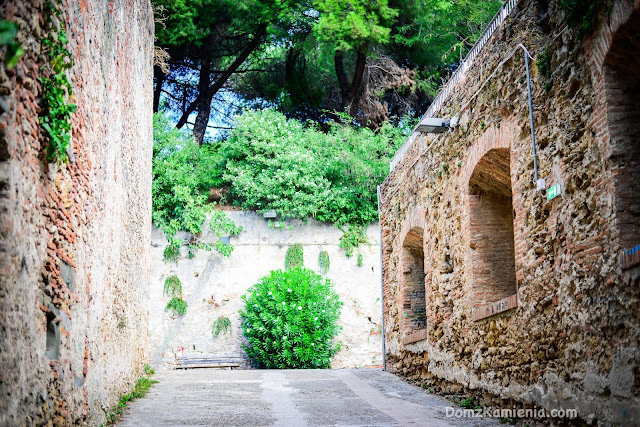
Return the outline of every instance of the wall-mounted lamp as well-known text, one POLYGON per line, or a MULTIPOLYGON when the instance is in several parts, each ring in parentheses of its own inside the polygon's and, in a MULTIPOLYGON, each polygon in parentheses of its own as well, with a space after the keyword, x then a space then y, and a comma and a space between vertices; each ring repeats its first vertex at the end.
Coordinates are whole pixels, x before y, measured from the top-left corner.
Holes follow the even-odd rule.
POLYGON ((440 118, 423 118, 419 123, 416 129, 420 132, 425 133, 445 133, 448 129, 456 127, 458 123, 458 118, 459 117, 455 116, 448 120, 440 118))

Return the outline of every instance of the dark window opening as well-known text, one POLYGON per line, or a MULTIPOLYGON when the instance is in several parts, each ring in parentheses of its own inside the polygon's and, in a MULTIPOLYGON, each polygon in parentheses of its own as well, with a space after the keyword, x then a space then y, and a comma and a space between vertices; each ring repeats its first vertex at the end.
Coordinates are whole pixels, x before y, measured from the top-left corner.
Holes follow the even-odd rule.
POLYGON ((45 354, 52 360, 58 360, 59 356, 60 338, 60 334, 59 323, 55 314, 51 307, 50 310, 46 315, 47 322, 46 323, 47 328, 46 333, 46 350, 45 354))
POLYGON ((481 158, 473 171, 469 184, 470 230, 472 258, 473 288, 473 306, 484 305, 504 299, 517 293, 515 268, 514 233, 513 221, 514 217, 510 173, 510 154, 508 149, 493 149, 481 158))
POLYGON ((401 264, 402 272, 403 306, 403 328, 406 334, 426 328, 425 274, 424 267, 423 232, 422 228, 413 228, 408 233, 403 244, 401 264))
POLYGON ((607 107, 607 123, 609 130, 611 152, 609 160, 614 182, 614 202, 616 219, 621 249, 630 249, 640 244, 640 71, 640 38, 636 35, 640 34, 640 13, 634 12, 629 19, 615 34, 604 64, 605 88, 607 107))

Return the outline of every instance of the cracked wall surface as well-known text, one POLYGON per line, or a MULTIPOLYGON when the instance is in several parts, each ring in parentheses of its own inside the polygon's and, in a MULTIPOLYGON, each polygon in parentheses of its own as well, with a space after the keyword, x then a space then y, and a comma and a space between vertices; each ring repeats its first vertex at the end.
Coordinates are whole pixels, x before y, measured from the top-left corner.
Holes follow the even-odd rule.
POLYGON ((72 143, 67 164, 47 163, 42 159, 46 141, 39 123, 41 89, 42 41, 45 29, 44 2, 38 0, 8 1, 1 4, 2 17, 19 25, 17 40, 26 52, 13 70, 0 65, 0 393, 0 425, 84 424, 98 425, 140 374, 147 357, 147 309, 143 304, 148 284, 151 219, 152 76, 153 20, 150 2, 134 0, 64 1, 60 4, 69 39, 68 48, 75 63, 68 73, 78 110, 72 115, 72 143))
POLYGON ((582 421, 629 425, 640 422, 640 258, 630 249, 640 244, 637 228, 640 216, 637 170, 640 164, 640 138, 637 125, 637 68, 640 1, 619 0, 601 9, 593 33, 583 38, 564 23, 557 1, 523 0, 489 41, 436 116, 448 118, 458 114, 461 125, 443 135, 419 135, 382 186, 383 271, 388 368, 436 390, 474 395, 485 404, 504 406, 514 403, 548 409, 576 409, 582 421), (423 242, 427 325, 419 339, 409 339, 403 327, 401 298, 402 241, 415 222, 424 224, 423 242), (540 176, 546 179, 547 188, 558 183, 562 193, 549 201, 535 186, 524 59, 521 49, 509 56, 522 42, 537 60, 531 62, 533 98, 540 176), (492 229, 500 221, 483 219, 485 210, 477 210, 477 202, 490 203, 489 193, 501 193, 510 184, 512 212, 505 208, 499 216, 513 223, 513 250, 505 246, 508 239, 492 229), (515 288, 501 277, 515 260, 515 288), (508 153, 508 163, 488 156, 493 152, 508 153), (499 248, 513 252, 513 258, 493 256, 499 248))

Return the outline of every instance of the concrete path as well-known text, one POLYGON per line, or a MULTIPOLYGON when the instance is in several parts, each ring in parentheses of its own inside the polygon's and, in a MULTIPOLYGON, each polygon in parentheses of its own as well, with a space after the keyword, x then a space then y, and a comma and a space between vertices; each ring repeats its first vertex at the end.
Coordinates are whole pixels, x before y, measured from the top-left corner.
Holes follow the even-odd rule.
POLYGON ((119 426, 183 426, 187 425, 218 426, 371 426, 490 426, 499 425, 494 419, 446 417, 446 408, 452 408, 451 403, 439 397, 427 393, 419 387, 408 384, 392 374, 377 370, 245 370, 231 371, 205 369, 197 370, 159 372, 154 378, 161 381, 154 386, 146 397, 134 402, 127 411, 119 426))

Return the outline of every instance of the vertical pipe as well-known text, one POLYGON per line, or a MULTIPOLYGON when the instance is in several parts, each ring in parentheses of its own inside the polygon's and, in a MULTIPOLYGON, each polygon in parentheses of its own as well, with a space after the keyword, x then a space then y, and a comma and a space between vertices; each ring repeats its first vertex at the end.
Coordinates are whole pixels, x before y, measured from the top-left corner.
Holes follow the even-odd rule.
POLYGON ((381 192, 380 187, 378 184, 377 189, 378 214, 379 220, 380 252, 380 269, 381 307, 382 309, 381 314, 382 326, 381 324, 382 334, 382 349, 383 371, 386 371, 386 356, 385 333, 384 304, 384 296, 383 273, 383 263, 382 234, 381 211, 381 207, 380 203, 381 197, 381 192))
POLYGON ((531 88, 530 78, 529 63, 529 53, 525 47, 521 43, 519 46, 523 48, 525 57, 526 72, 527 82, 528 96, 530 119, 531 133, 532 137, 533 155, 534 165, 535 181, 536 187, 538 184, 538 170, 537 159, 536 144, 534 122, 533 110, 531 88))

